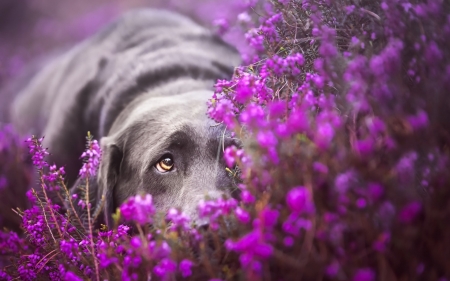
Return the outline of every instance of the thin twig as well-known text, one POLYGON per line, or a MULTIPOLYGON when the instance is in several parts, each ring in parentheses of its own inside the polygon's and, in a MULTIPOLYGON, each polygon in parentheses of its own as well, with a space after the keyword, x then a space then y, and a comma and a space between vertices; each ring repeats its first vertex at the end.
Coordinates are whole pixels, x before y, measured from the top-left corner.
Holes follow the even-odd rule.
POLYGON ((97 281, 100 281, 99 276, 99 269, 98 264, 95 253, 93 237, 93 232, 92 227, 90 210, 91 206, 90 207, 89 192, 89 180, 90 179, 86 178, 86 191, 85 196, 87 207, 88 222, 89 230, 89 236, 91 247, 91 251, 93 259, 96 272, 96 277, 97 281))

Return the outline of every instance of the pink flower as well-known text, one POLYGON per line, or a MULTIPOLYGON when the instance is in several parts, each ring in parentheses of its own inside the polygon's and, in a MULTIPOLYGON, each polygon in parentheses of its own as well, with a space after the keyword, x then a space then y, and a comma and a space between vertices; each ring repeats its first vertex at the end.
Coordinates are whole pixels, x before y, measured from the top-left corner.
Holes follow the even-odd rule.
POLYGON ((400 221, 404 223, 411 223, 419 214, 422 209, 422 207, 421 203, 416 201, 417 202, 412 202, 408 204, 400 210, 399 217, 400 221))
POLYGON ((300 212, 304 211, 306 205, 309 199, 308 192, 308 191, 305 187, 301 186, 294 188, 290 190, 286 197, 286 202, 288 206, 292 212, 300 213, 300 212))
POLYGON ((352 280, 355 281, 374 281, 375 279, 375 273, 372 269, 368 268, 363 268, 365 269, 359 269, 355 274, 352 280))
POLYGON ((85 162, 79 172, 79 174, 82 178, 86 178, 90 176, 94 176, 96 173, 100 163, 101 154, 101 150, 97 140, 92 140, 92 139, 89 134, 87 138, 87 142, 86 149, 82 154, 80 158, 84 158, 84 162, 85 162))
POLYGON ((45 150, 42 146, 42 142, 44 138, 44 137, 37 139, 34 135, 33 137, 26 140, 28 144, 29 150, 30 155, 31 153, 33 164, 39 169, 43 169, 43 167, 48 166, 48 163, 44 160, 45 156, 49 154, 46 148, 45 150))
POLYGON ((193 262, 187 259, 185 259, 181 261, 179 265, 179 270, 181 271, 182 277, 186 278, 192 275, 191 267, 193 266, 193 262))
POLYGON ((149 223, 152 223, 152 217, 155 212, 155 208, 152 202, 152 196, 149 194, 144 195, 146 196, 137 195, 133 197, 130 197, 127 201, 122 204, 120 208, 121 214, 125 220, 133 220, 142 225, 149 223))

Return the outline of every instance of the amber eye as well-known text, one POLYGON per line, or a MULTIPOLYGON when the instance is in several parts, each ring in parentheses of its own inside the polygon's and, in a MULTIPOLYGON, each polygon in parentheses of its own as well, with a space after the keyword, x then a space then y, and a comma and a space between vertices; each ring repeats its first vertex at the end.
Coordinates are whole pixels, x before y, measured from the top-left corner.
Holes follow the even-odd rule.
POLYGON ((155 166, 158 171, 163 173, 172 170, 173 166, 174 166, 174 162, 172 158, 170 157, 163 157, 155 166))

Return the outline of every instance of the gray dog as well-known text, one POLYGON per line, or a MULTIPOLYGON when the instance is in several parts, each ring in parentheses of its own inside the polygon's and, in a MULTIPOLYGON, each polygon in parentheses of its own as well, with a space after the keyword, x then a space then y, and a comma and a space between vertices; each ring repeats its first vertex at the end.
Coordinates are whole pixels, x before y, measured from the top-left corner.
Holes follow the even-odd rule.
POLYGON ((195 219, 197 202, 207 194, 212 198, 231 193, 232 180, 225 169, 225 164, 221 158, 222 148, 234 142, 233 138, 224 137, 224 126, 214 124, 206 115, 206 102, 212 95, 212 86, 217 79, 229 78, 240 61, 238 52, 209 31, 183 16, 162 10, 141 10, 128 13, 99 33, 47 64, 22 90, 13 105, 11 114, 13 122, 20 132, 45 136, 44 145, 49 148, 51 159, 56 165, 65 165, 69 184, 75 183, 80 165, 80 156, 85 147, 85 137, 87 130, 99 139, 103 153, 98 175, 93 184, 97 201, 104 196, 104 217, 106 223, 111 224, 111 213, 130 196, 142 193, 152 194, 156 208, 162 212, 171 207, 178 207, 195 219))

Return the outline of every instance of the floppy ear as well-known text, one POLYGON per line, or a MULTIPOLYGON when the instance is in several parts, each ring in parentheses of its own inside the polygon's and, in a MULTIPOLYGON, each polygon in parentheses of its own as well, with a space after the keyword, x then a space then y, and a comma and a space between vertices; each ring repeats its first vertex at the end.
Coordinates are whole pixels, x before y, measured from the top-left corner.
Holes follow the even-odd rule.
POLYGON ((113 225, 112 215, 118 206, 115 206, 114 197, 114 190, 118 181, 123 155, 122 150, 112 141, 111 137, 103 137, 100 141, 102 152, 102 158, 97 179, 97 200, 104 200, 103 215, 106 224, 110 229, 113 225))

